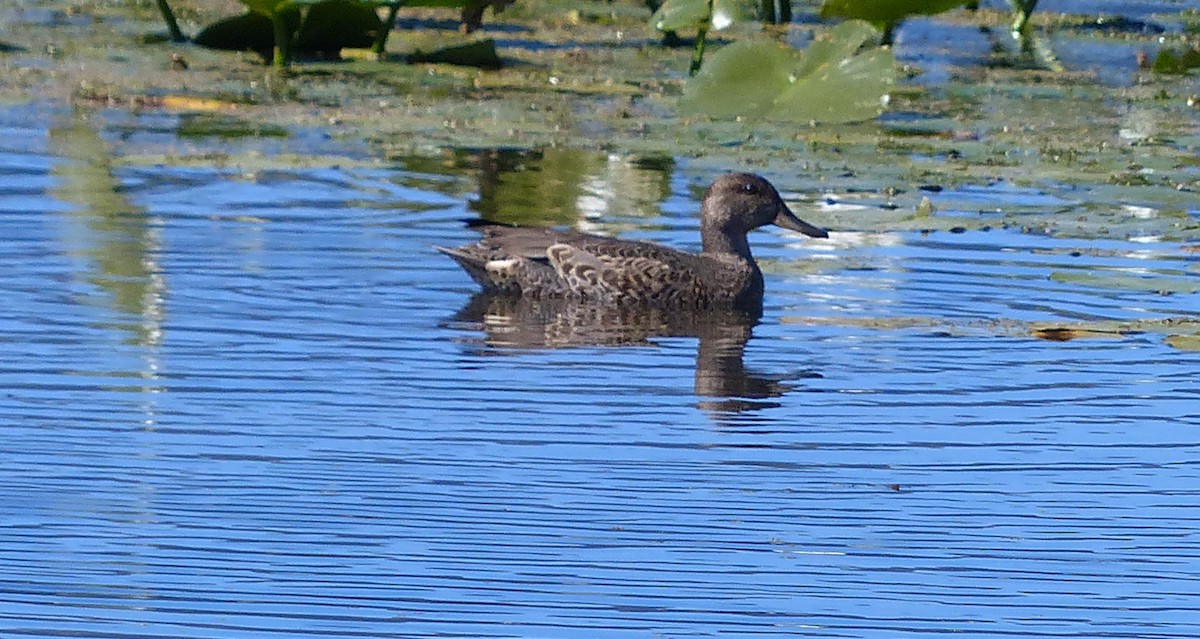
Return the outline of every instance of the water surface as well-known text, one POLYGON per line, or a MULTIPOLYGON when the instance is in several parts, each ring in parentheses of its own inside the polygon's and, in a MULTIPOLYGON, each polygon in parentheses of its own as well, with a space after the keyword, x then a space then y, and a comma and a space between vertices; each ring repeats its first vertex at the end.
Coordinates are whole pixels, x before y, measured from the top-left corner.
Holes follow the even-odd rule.
MULTIPOLYGON (((1198 256, 1181 243, 1021 232, 1019 227, 932 233, 866 230, 828 212, 824 194, 788 192, 787 176, 774 175, 803 218, 839 220, 831 241, 807 241, 772 228, 752 237, 767 272, 766 313, 751 335, 735 321, 679 334, 564 332, 557 311, 531 317, 500 307, 471 308, 473 285, 432 247, 471 240, 462 218, 539 213, 550 221, 695 249, 697 193, 716 173, 683 161, 566 152, 523 155, 466 152, 387 165, 246 170, 216 165, 187 168, 111 162, 103 151, 114 130, 71 114, 18 105, 0 110, 0 298, 0 421, 6 442, 0 455, 0 635, 51 637, 905 637, 953 634, 968 637, 1196 637, 1200 632, 1196 587, 1200 566, 1199 353, 1171 348, 1154 331, 1055 343, 1029 336, 1028 324, 1198 318, 1200 295, 1080 283, 1055 273, 1113 273, 1195 283, 1198 256)), ((998 186, 944 191, 938 216, 971 218, 1001 202, 1039 213, 1061 206, 1058 194, 998 186)))

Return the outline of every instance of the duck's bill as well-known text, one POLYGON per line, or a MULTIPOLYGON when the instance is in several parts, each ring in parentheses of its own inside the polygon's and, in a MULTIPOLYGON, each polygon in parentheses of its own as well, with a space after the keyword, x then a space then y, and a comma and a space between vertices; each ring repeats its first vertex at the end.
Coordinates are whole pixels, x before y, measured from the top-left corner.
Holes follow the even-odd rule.
POLYGON ((819 228, 800 219, 794 215, 788 207, 785 205, 780 207, 778 214, 774 221, 774 224, 781 227, 799 232, 807 236, 817 238, 828 238, 828 233, 823 229, 819 228))

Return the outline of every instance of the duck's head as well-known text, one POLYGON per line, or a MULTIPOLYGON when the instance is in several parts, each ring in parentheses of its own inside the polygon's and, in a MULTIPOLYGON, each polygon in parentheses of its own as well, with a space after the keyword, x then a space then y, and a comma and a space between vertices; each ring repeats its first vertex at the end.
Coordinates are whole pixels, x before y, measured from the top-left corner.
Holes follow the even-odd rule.
POLYGON ((759 227, 772 224, 816 238, 828 238, 827 232, 798 218, 784 202, 772 184, 760 176, 747 173, 731 173, 719 177, 706 191, 701 208, 702 225, 705 237, 715 233, 727 235, 744 234, 759 227))

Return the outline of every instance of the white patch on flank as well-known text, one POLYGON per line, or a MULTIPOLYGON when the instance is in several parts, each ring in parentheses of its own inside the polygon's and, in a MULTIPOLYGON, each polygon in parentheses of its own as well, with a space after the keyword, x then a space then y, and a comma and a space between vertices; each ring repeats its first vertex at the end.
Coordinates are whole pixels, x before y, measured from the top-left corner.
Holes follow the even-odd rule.
POLYGON ((509 258, 511 259, 491 260, 486 263, 486 268, 489 270, 506 270, 514 267, 517 263, 517 259, 509 258))

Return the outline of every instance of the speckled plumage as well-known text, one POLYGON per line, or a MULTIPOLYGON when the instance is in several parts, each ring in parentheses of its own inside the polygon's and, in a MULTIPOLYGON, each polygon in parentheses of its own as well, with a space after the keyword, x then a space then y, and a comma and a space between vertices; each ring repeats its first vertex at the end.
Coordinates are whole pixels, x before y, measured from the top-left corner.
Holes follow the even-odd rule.
POLYGON ((796 218, 767 179, 751 174, 735 173, 719 177, 706 192, 701 207, 702 253, 694 254, 646 242, 623 240, 571 231, 481 223, 475 227, 484 235, 479 242, 454 249, 436 247, 456 260, 485 290, 534 298, 556 297, 619 303, 627 302, 669 306, 749 307, 761 304, 763 285, 761 273, 750 252, 747 232, 771 223, 815 237, 827 237, 826 232, 796 218))

